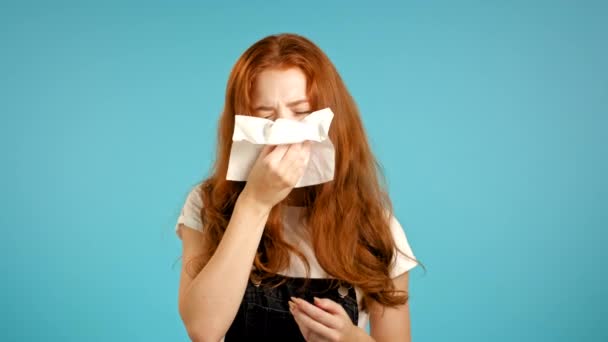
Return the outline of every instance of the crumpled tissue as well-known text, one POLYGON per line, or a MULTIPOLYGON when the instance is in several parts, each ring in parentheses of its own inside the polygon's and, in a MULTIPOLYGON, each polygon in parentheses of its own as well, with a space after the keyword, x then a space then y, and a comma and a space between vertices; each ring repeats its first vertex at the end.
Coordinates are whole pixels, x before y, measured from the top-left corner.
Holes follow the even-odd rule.
POLYGON ((301 120, 296 120, 280 118, 273 121, 268 119, 244 115, 235 115, 235 124, 226 180, 246 181, 248 176, 264 145, 294 144, 308 140, 312 141, 310 158, 304 173, 295 186, 295 188, 319 184, 334 180, 335 152, 334 146, 329 138, 329 128, 334 115, 330 108, 324 108, 308 115, 301 120))

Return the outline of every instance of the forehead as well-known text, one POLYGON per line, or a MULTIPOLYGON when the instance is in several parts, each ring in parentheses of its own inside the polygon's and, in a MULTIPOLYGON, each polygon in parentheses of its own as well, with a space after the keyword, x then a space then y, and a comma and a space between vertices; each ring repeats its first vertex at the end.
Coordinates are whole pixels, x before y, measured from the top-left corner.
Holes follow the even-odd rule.
POLYGON ((306 75, 298 68, 290 68, 286 69, 267 69, 259 73, 254 81, 252 99, 255 104, 262 102, 267 102, 272 103, 278 101, 288 101, 302 98, 306 96, 307 82, 306 75))

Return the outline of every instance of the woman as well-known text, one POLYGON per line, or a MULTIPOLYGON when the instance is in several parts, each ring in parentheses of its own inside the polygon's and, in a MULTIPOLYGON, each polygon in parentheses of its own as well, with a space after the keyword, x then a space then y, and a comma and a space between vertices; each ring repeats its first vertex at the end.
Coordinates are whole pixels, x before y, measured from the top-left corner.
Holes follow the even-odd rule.
POLYGON ((330 341, 410 341, 408 294, 408 271, 417 264, 401 226, 392 213, 392 204, 379 182, 377 164, 371 152, 357 108, 335 68, 326 55, 310 40, 296 34, 281 34, 266 37, 252 45, 238 60, 229 77, 224 110, 219 122, 217 158, 210 177, 192 189, 178 219, 176 230, 183 243, 183 264, 179 289, 179 312, 191 339, 196 341, 247 340, 256 337, 282 336, 285 340, 330 341), (227 181, 226 176, 236 114, 248 114, 273 120, 279 118, 299 120, 313 111, 329 107, 335 114, 328 134, 336 149, 334 181, 293 189, 306 168, 311 148, 310 142, 264 147, 245 182, 227 181), (371 336, 364 331, 369 319, 371 336))

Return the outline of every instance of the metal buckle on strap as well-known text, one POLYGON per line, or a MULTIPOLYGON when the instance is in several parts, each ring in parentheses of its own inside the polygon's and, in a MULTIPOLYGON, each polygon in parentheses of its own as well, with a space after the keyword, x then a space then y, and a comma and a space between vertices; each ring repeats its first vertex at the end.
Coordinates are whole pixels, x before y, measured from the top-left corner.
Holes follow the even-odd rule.
POLYGON ((343 298, 347 296, 349 292, 349 288, 346 287, 342 285, 338 288, 338 292, 341 298, 343 298))

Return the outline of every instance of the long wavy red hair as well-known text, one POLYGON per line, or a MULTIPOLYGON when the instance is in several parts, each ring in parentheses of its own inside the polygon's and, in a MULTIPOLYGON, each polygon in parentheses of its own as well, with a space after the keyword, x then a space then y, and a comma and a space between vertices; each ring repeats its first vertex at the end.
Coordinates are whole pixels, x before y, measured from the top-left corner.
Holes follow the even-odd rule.
MULTIPOLYGON (((201 183, 200 194, 203 205, 200 214, 205 229, 209 256, 215 252, 228 224, 237 198, 245 186, 245 182, 226 181, 226 177, 236 114, 252 113, 252 92, 256 75, 266 68, 300 68, 307 77, 307 95, 313 110, 330 107, 335 115, 328 134, 336 148, 334 181, 305 188, 305 213, 312 238, 312 246, 321 267, 332 277, 361 288, 363 295, 363 308, 367 307, 370 298, 388 307, 406 303, 409 295, 395 290, 389 275, 389 270, 396 251, 389 224, 394 209, 387 193, 380 165, 372 154, 356 104, 334 66, 322 50, 307 38, 294 34, 280 34, 265 37, 254 44, 241 55, 232 70, 227 84, 225 104, 219 123, 216 159, 209 176, 201 183)), ((283 239, 282 212, 285 205, 283 201, 272 208, 254 262, 256 272, 251 276, 268 279, 289 265, 289 252, 294 253, 303 260, 309 270, 309 265, 302 253, 283 239)))

